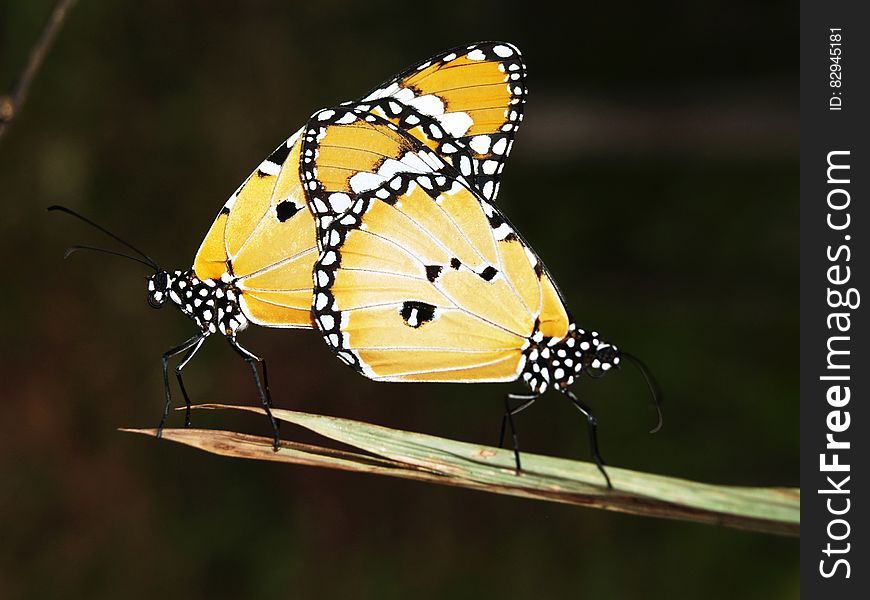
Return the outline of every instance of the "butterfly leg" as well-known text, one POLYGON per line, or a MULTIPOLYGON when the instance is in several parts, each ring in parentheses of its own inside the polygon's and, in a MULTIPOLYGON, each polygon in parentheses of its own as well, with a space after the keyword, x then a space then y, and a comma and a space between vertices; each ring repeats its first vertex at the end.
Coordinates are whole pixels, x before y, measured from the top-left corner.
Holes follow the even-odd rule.
MULTIPOLYGON (((269 408, 273 407, 270 388, 268 380, 268 374, 267 365, 265 359, 261 359, 259 364, 260 364, 262 371, 263 381, 263 385, 265 393, 269 408)), ((280 428, 280 422, 276 422, 277 427, 280 428)))
POLYGON ((278 423, 274 417, 271 410, 272 405, 268 382, 265 360, 261 357, 257 356, 241 346, 233 336, 228 338, 230 344, 236 352, 240 354, 245 361, 251 368, 260 398, 262 404, 272 426, 274 435, 273 447, 276 452, 279 449, 280 443, 278 423), (261 365, 263 372, 263 377, 261 381, 260 373, 257 368, 257 364, 261 365))
MULTIPOLYGON (((163 413, 156 435, 160 439, 171 405, 171 393, 168 372, 168 364, 170 359, 175 356, 185 352, 190 352, 182 361, 183 365, 188 361, 199 347, 204 339, 203 335, 199 334, 194 336, 182 344, 169 350, 162 355, 162 369, 164 386, 165 402, 163 413)), ((189 410, 189 401, 186 392, 182 384, 182 391, 189 410)), ((177 369, 176 373, 181 383, 180 369, 177 369)))
POLYGON ((505 412, 502 419, 499 438, 499 448, 503 447, 506 424, 509 424, 511 432, 515 457, 516 469, 518 475, 521 470, 521 466, 518 443, 518 438, 513 420, 513 416, 532 405, 539 396, 536 394, 507 394, 504 399, 505 408, 505 412), (510 407, 510 400, 518 400, 523 401, 518 406, 510 407))
POLYGON ((205 336, 201 336, 195 344, 190 348, 185 356, 175 367, 175 373, 177 381, 185 402, 185 427, 190 427, 191 421, 191 403, 188 394, 184 385, 181 372, 199 349, 205 340, 205 336))
POLYGON ((575 407, 586 417, 590 440, 591 452, 594 460, 599 470, 606 480, 608 489, 612 489, 612 485, 609 477, 604 468, 604 463, 599 451, 597 437, 597 421, 587 406, 579 400, 575 394, 571 391, 566 389, 563 392, 572 402, 575 407))

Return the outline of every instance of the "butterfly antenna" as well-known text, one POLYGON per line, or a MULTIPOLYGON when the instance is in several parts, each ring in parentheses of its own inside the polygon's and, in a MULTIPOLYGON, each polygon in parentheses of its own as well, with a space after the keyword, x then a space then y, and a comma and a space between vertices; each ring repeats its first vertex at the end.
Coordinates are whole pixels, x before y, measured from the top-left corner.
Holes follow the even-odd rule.
POLYGON ((123 256, 135 260, 152 268, 156 271, 160 270, 156 262, 146 254, 131 244, 112 232, 88 218, 67 207, 59 205, 52 205, 46 210, 53 211, 60 211, 70 215, 82 221, 105 234, 133 251, 145 260, 140 260, 131 256, 102 249, 86 246, 75 246, 68 248, 64 258, 79 250, 87 250, 98 251, 119 256, 123 256))
POLYGON ((662 400, 662 394, 660 386, 644 363, 639 359, 633 355, 622 351, 620 355, 633 364, 642 374, 649 388, 652 395, 653 401, 657 414, 657 423, 650 433, 655 433, 659 431, 663 424, 663 416, 661 408, 662 400))
POLYGON ((67 248, 64 253, 64 259, 79 251, 92 251, 125 258, 158 270, 155 265, 135 256, 131 256, 123 253, 102 248, 83 245, 75 245, 67 248))

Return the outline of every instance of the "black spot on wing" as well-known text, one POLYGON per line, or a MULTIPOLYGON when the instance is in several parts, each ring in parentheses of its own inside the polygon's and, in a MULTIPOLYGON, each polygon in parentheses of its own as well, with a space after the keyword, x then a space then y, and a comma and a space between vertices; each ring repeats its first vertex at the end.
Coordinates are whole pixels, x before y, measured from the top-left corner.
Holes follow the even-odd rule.
POLYGON ((442 271, 443 267, 438 265, 428 265, 425 267, 426 271, 427 278, 430 282, 434 282, 440 275, 442 271))
POLYGON ((497 274, 498 270, 491 266, 488 266, 478 275, 483 279, 488 282, 492 280, 497 274))
POLYGON ((451 258, 450 265, 454 270, 458 270, 461 266, 461 261, 457 258, 453 257, 455 258, 451 258))
POLYGON ((288 154, 289 156, 290 149, 285 143, 280 146, 269 156, 267 160, 277 165, 281 166, 286 161, 288 154))
POLYGON ((276 205, 276 215, 278 220, 283 223, 294 216, 301 209, 289 200, 285 200, 276 205))
POLYGON ((413 328, 417 328, 433 320, 435 315, 435 306, 427 303, 416 301, 407 301, 402 304, 400 311, 400 315, 408 326, 413 328))
POLYGON ((491 215, 488 218, 490 225, 493 229, 498 229, 501 225, 505 223, 504 219, 497 211, 493 211, 491 215))

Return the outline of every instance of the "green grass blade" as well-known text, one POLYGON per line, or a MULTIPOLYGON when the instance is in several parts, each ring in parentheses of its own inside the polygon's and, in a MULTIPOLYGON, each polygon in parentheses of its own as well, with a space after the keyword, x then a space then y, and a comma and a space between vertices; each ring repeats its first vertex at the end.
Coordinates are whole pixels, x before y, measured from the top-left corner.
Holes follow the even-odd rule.
MULTIPOLYGON (((164 438, 221 455, 286 462, 373 473, 450 485, 490 492, 592 507, 634 514, 714 524, 755 531, 789 535, 799 535, 800 491, 793 488, 758 488, 712 485, 607 466, 614 488, 609 491, 595 464, 523 452, 523 472, 515 473, 513 451, 393 429, 351 420, 273 408, 275 418, 303 427, 332 440, 348 445, 365 453, 343 451, 285 441, 278 452, 274 452, 269 439, 226 431, 183 429, 164 430, 164 438)), ((248 406, 200 405, 200 409, 233 409, 262 413, 262 409, 248 406)), ((155 430, 126 430, 153 434, 155 430)))

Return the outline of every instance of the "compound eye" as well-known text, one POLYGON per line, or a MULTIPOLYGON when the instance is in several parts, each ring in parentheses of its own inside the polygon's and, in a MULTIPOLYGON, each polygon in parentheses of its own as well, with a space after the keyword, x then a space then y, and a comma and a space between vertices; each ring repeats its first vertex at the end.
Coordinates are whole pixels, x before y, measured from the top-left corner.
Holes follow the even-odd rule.
POLYGON ((157 274, 156 285, 158 290, 165 290, 168 284, 168 277, 165 272, 161 272, 157 274))
POLYGON ((162 291, 158 290, 149 293, 147 297, 148 304, 153 308, 162 308, 165 302, 165 297, 162 291))
POLYGON ((600 359, 604 362, 612 362, 613 358, 617 357, 617 351, 611 346, 606 347, 600 353, 599 351, 600 359))

